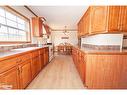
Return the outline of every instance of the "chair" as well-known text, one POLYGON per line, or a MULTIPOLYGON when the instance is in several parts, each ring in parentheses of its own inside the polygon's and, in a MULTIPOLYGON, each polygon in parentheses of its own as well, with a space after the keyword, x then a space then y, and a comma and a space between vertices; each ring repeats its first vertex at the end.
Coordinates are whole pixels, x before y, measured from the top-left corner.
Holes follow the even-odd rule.
POLYGON ((64 51, 64 45, 59 45, 58 48, 58 53, 61 54, 65 54, 64 51))

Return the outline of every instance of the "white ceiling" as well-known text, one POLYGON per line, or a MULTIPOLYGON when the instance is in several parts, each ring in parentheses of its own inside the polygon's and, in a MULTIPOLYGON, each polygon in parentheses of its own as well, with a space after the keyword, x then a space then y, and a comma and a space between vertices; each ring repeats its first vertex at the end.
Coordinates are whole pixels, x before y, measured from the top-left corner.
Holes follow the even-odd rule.
POLYGON ((41 16, 45 17, 49 26, 53 29, 64 29, 65 26, 67 26, 67 29, 77 29, 77 24, 80 19, 85 12, 87 10, 88 6, 29 6, 30 9, 39 16, 41 16))

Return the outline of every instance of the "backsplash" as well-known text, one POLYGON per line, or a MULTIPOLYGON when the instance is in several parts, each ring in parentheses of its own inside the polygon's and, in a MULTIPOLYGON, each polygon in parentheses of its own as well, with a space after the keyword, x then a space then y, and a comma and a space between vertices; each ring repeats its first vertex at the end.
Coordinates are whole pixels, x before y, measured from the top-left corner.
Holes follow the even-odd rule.
POLYGON ((0 52, 8 51, 12 49, 22 48, 29 47, 36 47, 38 45, 36 44, 12 44, 8 45, 0 45, 0 52))
POLYGON ((84 48, 88 48, 98 50, 120 50, 120 45, 94 45, 86 44, 82 44, 83 49, 84 48))

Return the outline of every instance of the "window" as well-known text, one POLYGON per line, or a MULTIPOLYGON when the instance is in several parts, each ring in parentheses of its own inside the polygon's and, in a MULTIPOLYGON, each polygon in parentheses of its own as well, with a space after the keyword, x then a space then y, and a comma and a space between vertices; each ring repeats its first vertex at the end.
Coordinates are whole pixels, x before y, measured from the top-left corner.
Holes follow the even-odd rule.
POLYGON ((0 7, 0 42, 29 42, 30 40, 30 31, 29 24, 30 26, 29 22, 29 19, 26 18, 14 11, 7 7, 0 7))

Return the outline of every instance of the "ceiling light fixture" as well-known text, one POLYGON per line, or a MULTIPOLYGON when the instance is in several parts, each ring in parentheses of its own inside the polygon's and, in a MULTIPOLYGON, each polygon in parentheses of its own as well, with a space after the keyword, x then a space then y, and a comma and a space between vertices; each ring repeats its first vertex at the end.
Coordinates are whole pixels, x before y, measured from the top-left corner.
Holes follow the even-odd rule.
POLYGON ((66 34, 70 32, 67 31, 67 27, 66 25, 63 33, 66 35, 68 35, 66 34))

